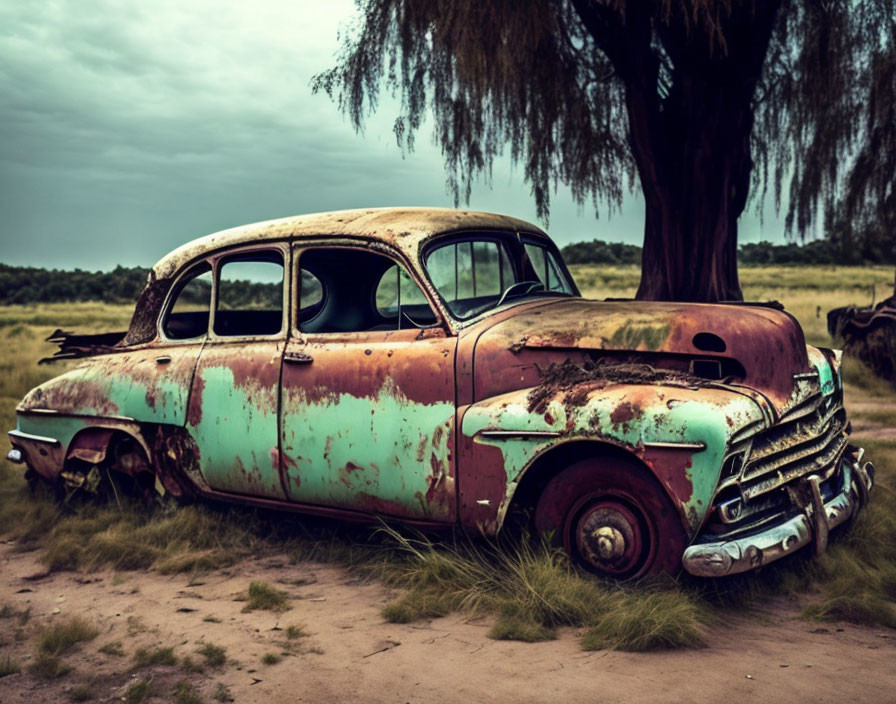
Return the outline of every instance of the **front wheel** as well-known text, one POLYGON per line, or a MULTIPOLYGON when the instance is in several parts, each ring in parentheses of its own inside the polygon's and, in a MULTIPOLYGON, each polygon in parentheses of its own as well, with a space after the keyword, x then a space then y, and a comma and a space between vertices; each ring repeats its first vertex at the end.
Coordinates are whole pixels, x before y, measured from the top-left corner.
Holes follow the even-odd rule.
POLYGON ((677 511, 657 481, 642 467, 635 463, 614 459, 591 459, 575 463, 550 480, 538 500, 535 517, 535 528, 540 533, 553 533, 554 540, 564 548, 574 563, 598 575, 619 580, 632 579, 661 572, 675 573, 680 567, 682 555, 687 543, 687 538, 677 511))

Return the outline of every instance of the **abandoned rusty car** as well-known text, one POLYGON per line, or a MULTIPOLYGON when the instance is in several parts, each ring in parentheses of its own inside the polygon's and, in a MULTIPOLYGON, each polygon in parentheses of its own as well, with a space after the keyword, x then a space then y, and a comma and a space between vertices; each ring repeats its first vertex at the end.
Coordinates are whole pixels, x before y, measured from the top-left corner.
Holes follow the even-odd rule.
POLYGON ((82 357, 78 366, 30 391, 19 406, 9 459, 27 464, 26 476, 72 490, 92 488, 105 477, 121 476, 140 490, 187 498, 208 498, 352 519, 383 516, 425 526, 457 526, 491 536, 515 520, 554 538, 580 567, 620 580, 681 568, 699 576, 723 576, 759 567, 807 546, 824 551, 829 530, 847 521, 867 502, 874 469, 851 443, 843 404, 839 352, 807 346, 799 324, 779 307, 753 304, 717 305, 582 299, 555 245, 538 227, 509 217, 462 211, 408 208, 347 211, 282 219, 220 232, 176 249, 153 268, 127 332, 87 336, 57 332, 58 358, 82 357))

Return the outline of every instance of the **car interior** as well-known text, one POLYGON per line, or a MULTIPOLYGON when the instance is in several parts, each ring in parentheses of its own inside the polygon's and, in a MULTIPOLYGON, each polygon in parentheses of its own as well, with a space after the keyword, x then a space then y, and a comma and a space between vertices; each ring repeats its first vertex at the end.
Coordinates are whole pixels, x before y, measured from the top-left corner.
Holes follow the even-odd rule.
POLYGON ((382 331, 429 327, 438 323, 438 319, 416 282, 398 265, 391 259, 378 253, 360 249, 328 247, 305 250, 301 253, 299 261, 301 286, 298 317, 300 331, 312 333, 382 331))

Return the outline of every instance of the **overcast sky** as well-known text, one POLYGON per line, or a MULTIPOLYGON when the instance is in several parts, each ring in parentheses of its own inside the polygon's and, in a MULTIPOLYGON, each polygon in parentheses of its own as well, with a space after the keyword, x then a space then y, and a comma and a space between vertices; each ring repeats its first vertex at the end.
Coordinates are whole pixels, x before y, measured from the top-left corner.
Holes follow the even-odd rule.
MULTIPOLYGON (((452 206, 439 153, 425 129, 414 152, 403 159, 391 131, 396 105, 385 100, 363 135, 356 135, 329 98, 310 94, 310 77, 333 64, 339 30, 348 28, 356 13, 352 0, 268 0, 217 2, 210 0, 0 0, 0 262, 66 268, 107 269, 119 264, 148 266, 182 242, 231 226, 293 214, 345 208, 396 205, 452 206)), ((596 221, 592 207, 578 209, 565 189, 555 195, 549 231, 560 244, 596 238, 641 243, 644 205, 636 194, 628 198, 622 213, 596 221)), ((476 186, 469 207, 536 220, 533 202, 519 171, 505 161, 496 165, 492 187, 476 186)), ((741 241, 783 241, 780 219, 767 215, 763 226, 752 212, 741 220, 741 241)))

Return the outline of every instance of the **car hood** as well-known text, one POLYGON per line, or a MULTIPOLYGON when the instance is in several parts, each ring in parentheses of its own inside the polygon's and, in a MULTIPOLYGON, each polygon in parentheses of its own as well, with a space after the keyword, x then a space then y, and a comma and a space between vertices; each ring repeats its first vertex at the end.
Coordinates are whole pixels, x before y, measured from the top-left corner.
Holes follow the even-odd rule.
POLYGON ((781 413, 793 395, 794 375, 812 372, 803 332, 793 316, 773 308, 747 304, 737 305, 620 301, 596 301, 566 298, 520 308, 517 313, 481 327, 475 350, 475 396, 480 399, 537 381, 538 370, 553 361, 588 359, 603 364, 636 362, 689 374, 694 373, 693 361, 710 361, 710 368, 721 366, 724 380, 760 391, 781 413))

